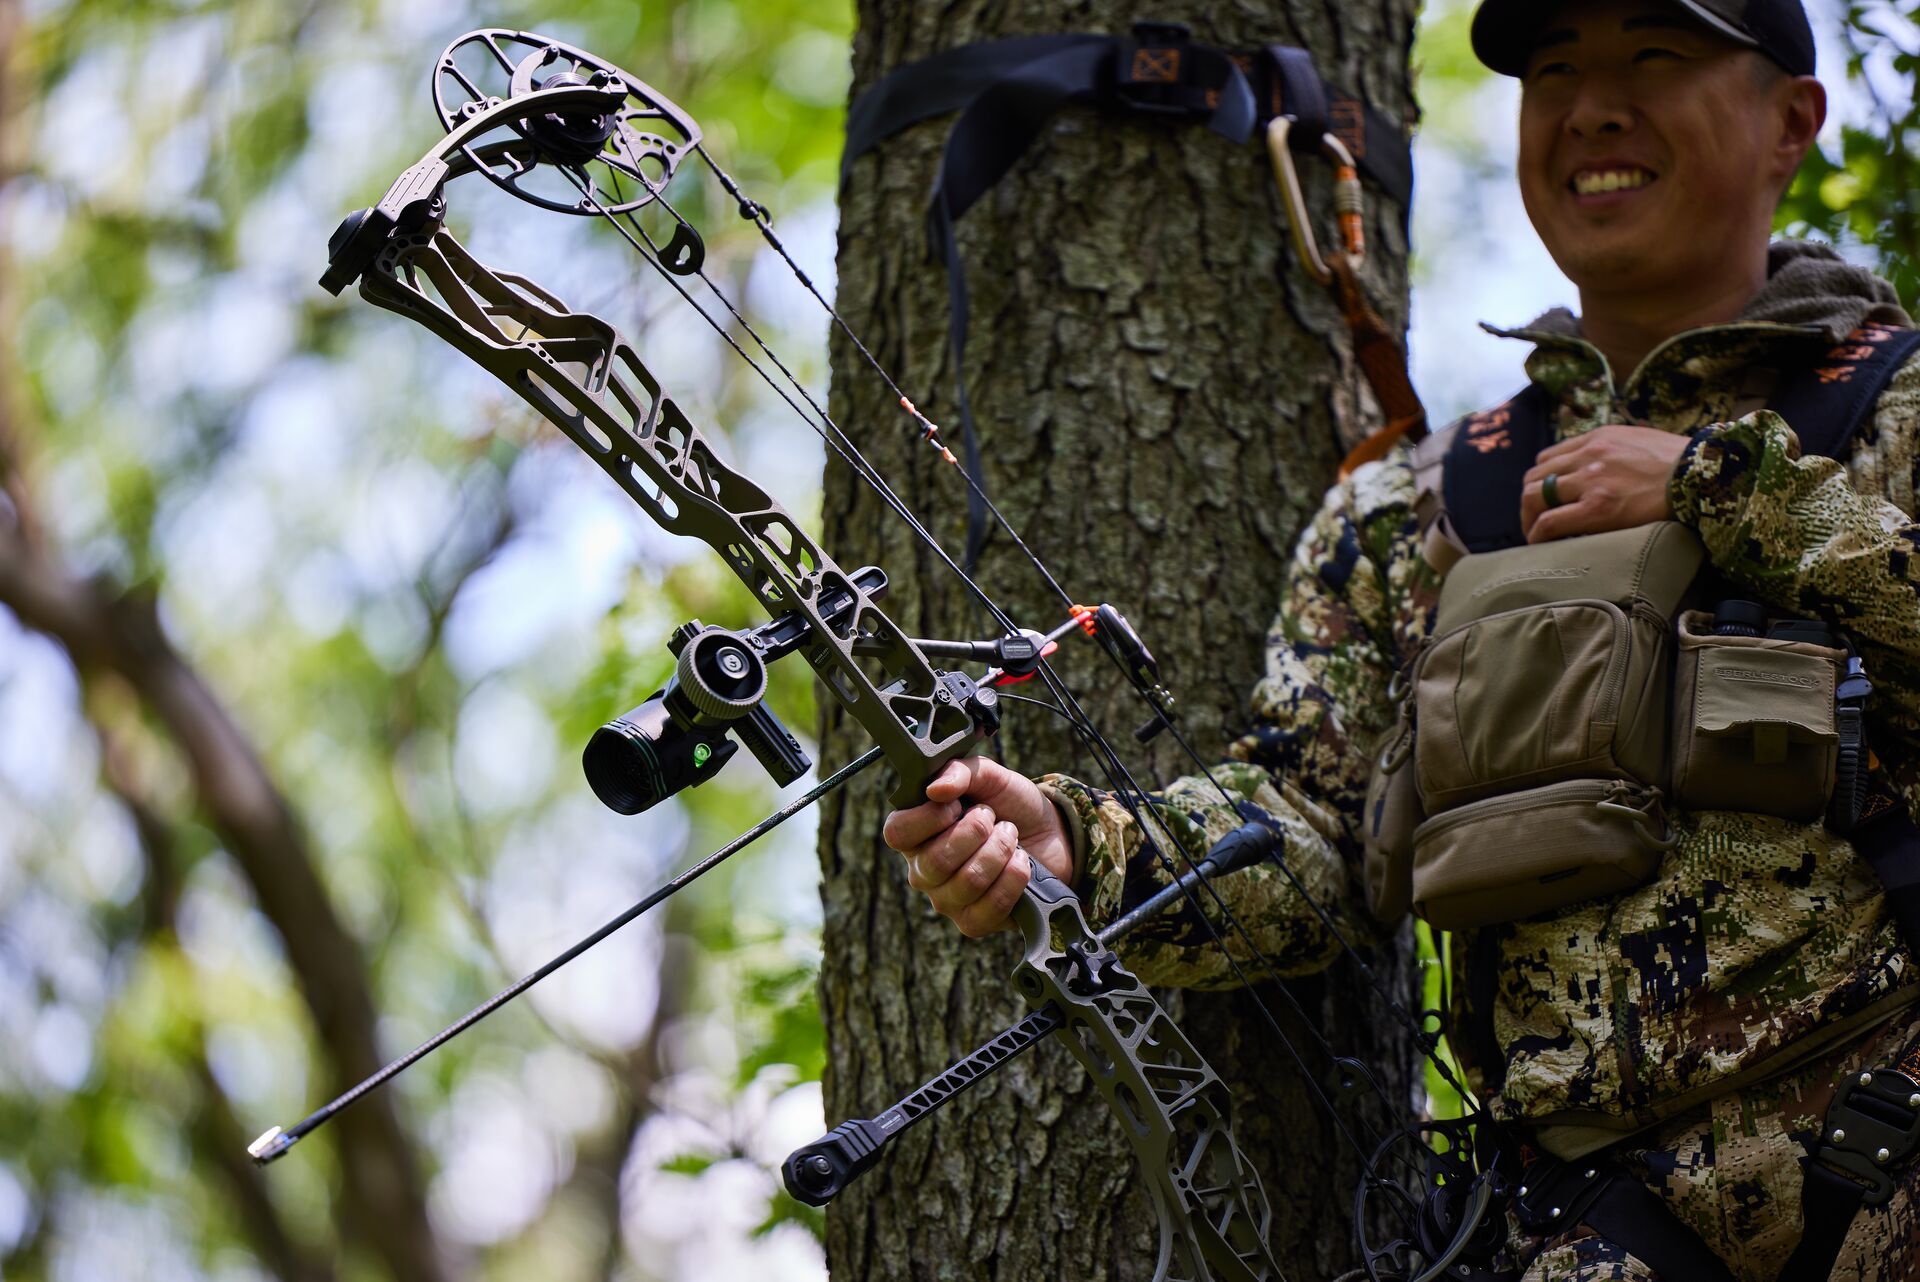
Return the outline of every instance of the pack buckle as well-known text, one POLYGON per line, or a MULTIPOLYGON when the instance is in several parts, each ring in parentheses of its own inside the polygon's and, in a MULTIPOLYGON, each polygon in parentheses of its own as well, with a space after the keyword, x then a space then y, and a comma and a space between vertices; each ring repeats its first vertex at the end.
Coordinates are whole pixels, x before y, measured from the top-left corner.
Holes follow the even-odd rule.
POLYGON ((1885 1067, 1861 1071, 1841 1085, 1827 1112, 1819 1142, 1812 1147, 1812 1159, 1838 1169, 1865 1184, 1864 1205, 1883 1206, 1896 1189, 1891 1171, 1909 1157, 1920 1144, 1920 1084, 1898 1069, 1885 1067))

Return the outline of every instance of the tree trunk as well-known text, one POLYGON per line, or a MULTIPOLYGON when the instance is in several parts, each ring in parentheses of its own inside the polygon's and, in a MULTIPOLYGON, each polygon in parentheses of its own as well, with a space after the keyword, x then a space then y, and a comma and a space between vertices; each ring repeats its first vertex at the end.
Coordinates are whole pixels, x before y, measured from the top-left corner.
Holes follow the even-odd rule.
MULTIPOLYGON (((993 498, 1079 602, 1118 604, 1160 659, 1190 740, 1211 758, 1243 718, 1293 544, 1347 447, 1375 424, 1331 299, 1294 264, 1264 152, 1194 127, 1069 107, 958 227, 973 299, 967 374, 993 498)), ((905 1139, 888 1162, 842 1197, 828 1217, 828 1258, 836 1279, 1145 1279, 1152 1275, 1156 1224, 1120 1132, 1077 1063, 1059 1046, 1041 1045, 905 1139)), ((827 1117, 870 1116, 1022 1012, 1006 981, 1017 955, 1011 935, 969 943, 906 887, 902 862, 880 843, 887 781, 869 776, 823 812, 827 1117)), ((1066 7, 1027 0, 913 5, 860 0, 853 93, 900 65, 973 40, 1068 30, 1123 33, 1139 17, 1188 22, 1195 40, 1243 50, 1277 42, 1309 47, 1323 72, 1396 119, 1409 113, 1413 0, 1343 5, 1255 0, 1230 8, 1173 2, 1146 12, 1107 0, 1066 7)), ((946 342, 946 279, 926 250, 924 211, 949 116, 911 128, 856 163, 842 192, 838 305, 856 332, 957 446, 958 420, 946 342)), ((1357 1165, 1245 994, 1180 995, 1168 1006, 1234 1090, 1241 1144, 1261 1167, 1274 1209, 1273 1248, 1291 1276, 1328 1276, 1351 1263, 1349 1210, 1357 1165)), ((889 610, 915 636, 982 636, 982 620, 958 584, 844 468, 828 468, 824 542, 846 566, 874 560, 893 573, 889 610)), ((965 486, 915 435, 883 384, 836 333, 831 410, 957 558, 964 526, 965 486)), ((1376 1067, 1396 1100, 1413 1098, 1413 1053, 1349 961, 1292 988, 1333 1046, 1376 1067)), ((1143 750, 1127 732, 1146 715, 1093 646, 1068 642, 1056 660, 1064 678, 1143 780, 1187 772, 1170 735, 1143 750)), ((1062 769, 1104 783, 1057 718, 1014 703, 996 749, 1027 774, 1062 769)), ((1004 534, 988 545, 977 578, 1025 627, 1053 628, 1062 608, 1004 534)), ((1397 325, 1407 312, 1404 213, 1370 189, 1368 283, 1378 306, 1397 325)), ((857 725, 828 708, 823 759, 842 761, 861 749, 857 725)), ((1406 949, 1377 961, 1384 981, 1411 993, 1406 949)), ((1327 211, 1328 173, 1317 161, 1302 165, 1315 208, 1327 211)), ((1329 1067, 1303 1047, 1316 1077, 1329 1067)))

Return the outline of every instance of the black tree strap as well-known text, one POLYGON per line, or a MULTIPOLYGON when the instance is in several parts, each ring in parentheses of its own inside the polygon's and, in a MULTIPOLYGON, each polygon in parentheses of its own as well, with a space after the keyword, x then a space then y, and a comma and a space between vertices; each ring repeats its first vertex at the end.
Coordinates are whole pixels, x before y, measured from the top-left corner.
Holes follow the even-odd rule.
POLYGON ((949 341, 954 364, 964 466, 972 479, 964 562, 969 571, 977 564, 989 527, 979 440, 964 382, 964 358, 970 309, 964 268, 953 225, 1017 162, 1060 108, 1072 102, 1202 125, 1236 143, 1246 143, 1261 122, 1283 114, 1301 122, 1294 134, 1302 151, 1314 152, 1327 132, 1341 137, 1362 170, 1405 207, 1411 200, 1411 146, 1404 132, 1343 90, 1324 84, 1306 51, 1274 45, 1247 54, 1190 42, 1185 27, 1142 22, 1129 36, 1070 34, 1010 38, 961 46, 896 69, 858 97, 850 108, 842 172, 879 142, 914 123, 959 110, 947 137, 928 212, 929 247, 946 268, 949 290, 949 341))

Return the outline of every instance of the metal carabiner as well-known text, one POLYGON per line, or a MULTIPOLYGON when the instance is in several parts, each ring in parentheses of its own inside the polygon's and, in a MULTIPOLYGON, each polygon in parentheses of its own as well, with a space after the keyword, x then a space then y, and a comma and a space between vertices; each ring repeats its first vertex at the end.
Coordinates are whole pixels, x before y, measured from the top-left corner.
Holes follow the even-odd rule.
MULTIPOLYGON (((1323 286, 1332 284, 1333 274, 1319 250, 1290 147, 1290 132, 1295 122, 1291 117, 1277 116, 1269 124, 1266 137, 1268 150, 1301 261, 1311 276, 1323 286)), ((1363 197, 1356 163, 1349 149, 1333 133, 1322 134, 1320 150, 1335 166, 1335 211, 1344 251, 1351 264, 1357 268, 1364 259, 1363 197)))

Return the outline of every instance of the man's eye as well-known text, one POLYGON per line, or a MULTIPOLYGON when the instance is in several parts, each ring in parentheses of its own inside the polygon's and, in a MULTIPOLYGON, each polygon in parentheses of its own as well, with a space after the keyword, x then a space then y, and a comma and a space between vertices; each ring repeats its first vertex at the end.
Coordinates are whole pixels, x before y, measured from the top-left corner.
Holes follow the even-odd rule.
POLYGON ((1563 61, 1557 62, 1543 63, 1533 71, 1530 78, 1536 80, 1556 75, 1571 74, 1574 70, 1572 64, 1563 61))
POLYGON ((1681 56, 1677 51, 1662 47, 1646 47, 1637 52, 1635 56, 1635 62, 1639 63, 1659 59, 1679 59, 1681 56))

